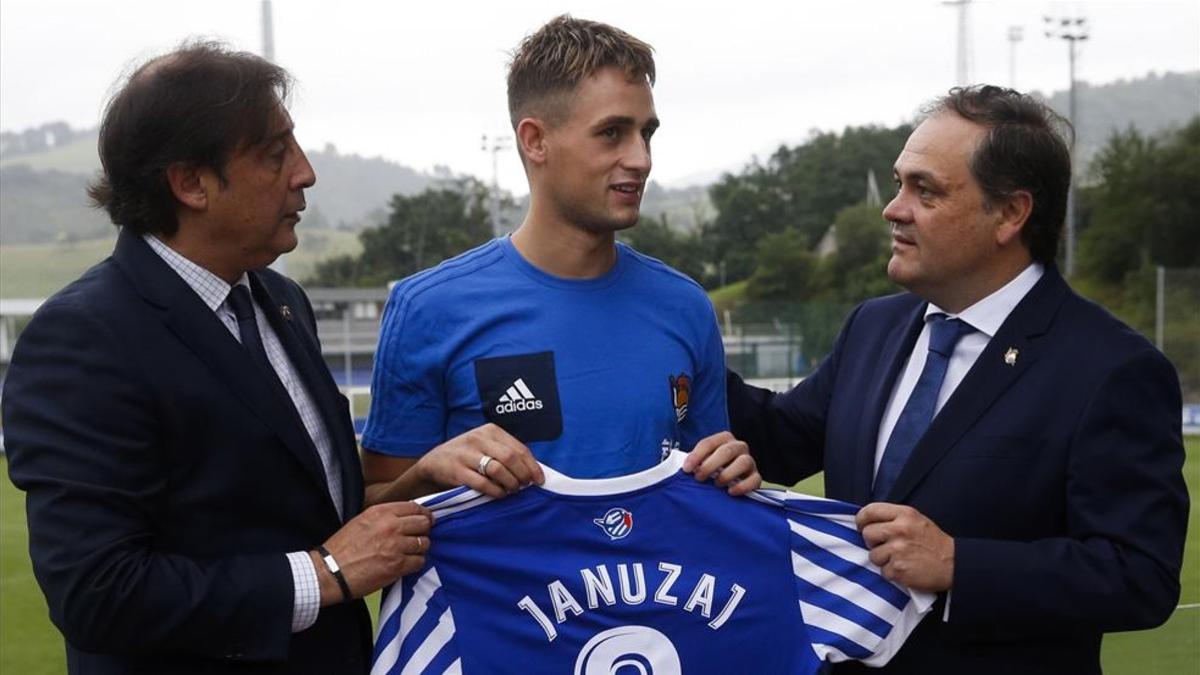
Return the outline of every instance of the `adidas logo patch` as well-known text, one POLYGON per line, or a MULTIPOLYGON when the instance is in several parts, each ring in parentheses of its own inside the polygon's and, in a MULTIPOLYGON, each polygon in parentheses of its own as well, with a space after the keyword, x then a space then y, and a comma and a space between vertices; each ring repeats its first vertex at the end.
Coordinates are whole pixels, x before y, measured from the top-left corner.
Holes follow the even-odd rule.
POLYGON ((498 414, 539 410, 543 408, 543 402, 537 398, 524 382, 522 378, 518 378, 506 391, 500 398, 494 412, 498 414))

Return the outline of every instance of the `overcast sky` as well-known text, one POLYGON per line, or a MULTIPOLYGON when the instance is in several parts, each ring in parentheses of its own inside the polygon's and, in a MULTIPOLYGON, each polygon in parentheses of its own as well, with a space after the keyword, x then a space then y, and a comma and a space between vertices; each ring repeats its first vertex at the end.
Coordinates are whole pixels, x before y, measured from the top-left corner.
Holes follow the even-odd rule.
MULTIPOLYGON (((741 166, 754 155, 764 157, 780 144, 801 142, 811 129, 834 130, 865 123, 893 125, 909 119, 922 102, 955 84, 957 10, 936 0, 782 0, 552 2, 536 0, 455 1, 273 0, 276 58, 300 83, 292 108, 301 144, 311 149, 334 143, 340 151, 383 156, 423 170, 440 164, 490 180, 491 156, 480 149, 482 134, 511 136, 506 113, 504 78, 508 53, 524 35, 559 13, 609 22, 654 45, 659 77, 654 96, 663 127, 655 138, 653 179, 672 186, 741 166)), ((76 127, 94 127, 117 77, 135 64, 193 35, 222 38, 238 48, 261 51, 261 0, 143 1, 0 0, 0 129, 14 131, 61 119, 76 127)), ((1010 25, 1024 26, 1024 39, 1016 45, 1016 86, 1050 92, 1068 85, 1067 45, 1043 36, 1043 15, 1088 17, 1091 38, 1080 46, 1078 78, 1098 84, 1149 73, 1200 69, 1200 0, 1058 2, 1050 0, 977 0, 969 7, 973 80, 1010 85, 1010 25)), ((500 185, 519 194, 527 191, 516 154, 505 150, 498 156, 500 185)))

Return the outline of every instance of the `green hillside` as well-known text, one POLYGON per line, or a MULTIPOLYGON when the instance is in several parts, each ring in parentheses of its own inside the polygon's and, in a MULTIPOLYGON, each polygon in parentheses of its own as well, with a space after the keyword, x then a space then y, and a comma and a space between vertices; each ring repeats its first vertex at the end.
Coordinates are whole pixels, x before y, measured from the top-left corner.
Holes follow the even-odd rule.
POLYGON ((23 164, 36 171, 49 171, 53 170, 90 176, 100 170, 100 163, 97 151, 97 137, 94 132, 85 136, 43 152, 32 154, 25 154, 0 158, 0 169, 23 164))
MULTIPOLYGON (((0 245, 0 298, 40 298, 49 296, 77 277, 90 266, 105 258, 112 250, 114 238, 106 238, 92 241, 40 244, 0 245)), ((299 279, 308 276, 318 260, 337 255, 356 254, 362 249, 355 233, 329 229, 306 229, 301 224, 300 235, 300 247, 286 257, 286 271, 289 276, 299 279)))

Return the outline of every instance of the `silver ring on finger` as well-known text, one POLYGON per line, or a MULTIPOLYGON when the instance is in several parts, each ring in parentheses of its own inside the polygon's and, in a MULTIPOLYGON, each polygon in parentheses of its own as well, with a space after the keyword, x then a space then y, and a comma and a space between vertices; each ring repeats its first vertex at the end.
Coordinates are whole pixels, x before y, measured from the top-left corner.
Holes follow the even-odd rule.
POLYGON ((487 466, 493 461, 493 457, 483 454, 480 458, 477 464, 476 469, 479 474, 487 478, 487 466))
POLYGON ((417 549, 416 553, 419 554, 424 550, 424 538, 418 535, 416 538, 417 542, 417 549))

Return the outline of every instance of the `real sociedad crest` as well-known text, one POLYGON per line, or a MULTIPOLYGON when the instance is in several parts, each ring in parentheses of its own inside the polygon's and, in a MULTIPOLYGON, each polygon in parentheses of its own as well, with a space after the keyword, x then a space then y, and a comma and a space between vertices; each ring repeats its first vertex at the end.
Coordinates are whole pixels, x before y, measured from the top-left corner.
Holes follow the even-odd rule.
POLYGON ((682 423, 687 414, 690 395, 690 385, 691 383, 689 375, 685 373, 678 374, 669 376, 669 382, 671 390, 672 402, 676 417, 677 423, 682 423))
POLYGON ((621 539, 628 535, 632 529, 633 525, 633 513, 623 508, 615 507, 608 510, 603 517, 595 519, 592 521, 603 530, 612 540, 621 539))

